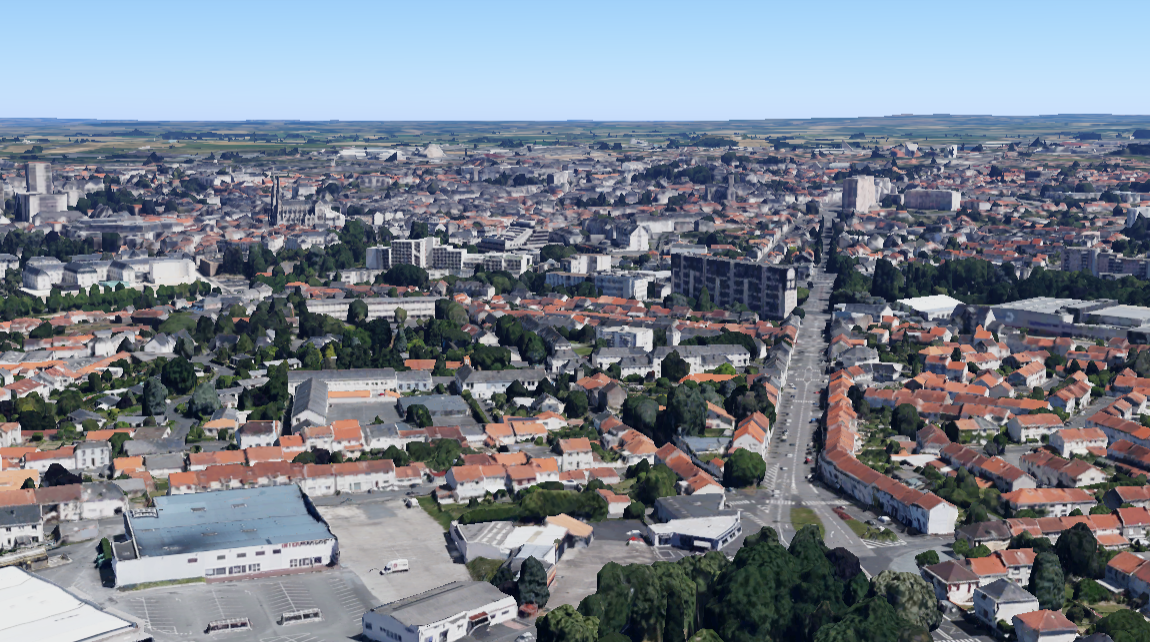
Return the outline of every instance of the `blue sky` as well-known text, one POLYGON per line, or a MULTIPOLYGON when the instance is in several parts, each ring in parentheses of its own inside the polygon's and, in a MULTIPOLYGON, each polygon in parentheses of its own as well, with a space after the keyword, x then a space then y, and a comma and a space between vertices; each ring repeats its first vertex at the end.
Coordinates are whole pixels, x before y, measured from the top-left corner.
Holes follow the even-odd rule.
POLYGON ((1059 113, 1146 114, 1150 109, 1150 84, 1143 79, 1144 39, 1124 26, 1146 24, 1150 2, 1048 2, 951 0, 845 2, 802 0, 791 2, 558 1, 502 2, 497 0, 394 2, 342 1, 106 2, 22 2, 3 5, 5 50, 11 62, 0 104, 1 117, 203 120, 241 119, 440 120, 708 120, 869 116, 909 113, 1025 115, 1059 113))

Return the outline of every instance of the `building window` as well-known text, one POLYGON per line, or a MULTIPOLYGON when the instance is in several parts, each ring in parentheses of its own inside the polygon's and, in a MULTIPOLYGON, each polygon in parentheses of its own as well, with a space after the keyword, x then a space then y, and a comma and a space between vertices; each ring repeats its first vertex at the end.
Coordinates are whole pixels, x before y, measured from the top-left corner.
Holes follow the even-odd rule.
POLYGON ((372 624, 369 622, 364 622, 364 628, 367 630, 372 630, 372 624))
POLYGON ((252 565, 248 565, 248 572, 254 573, 256 572, 260 572, 261 566, 260 564, 250 564, 252 565))
POLYGON ((263 556, 267 553, 264 551, 258 551, 254 553, 257 556, 263 556))
POLYGON ((228 573, 231 574, 240 574, 245 572, 245 565, 239 565, 230 567, 228 573))
POLYGON ((235 556, 238 558, 244 558, 248 555, 245 553, 239 553, 235 556))
POLYGON ((224 560, 226 557, 226 555, 218 555, 217 558, 217 560, 224 560))
POLYGON ((280 554, 281 552, 281 550, 279 549, 275 549, 271 552, 273 552, 273 554, 280 554))
POLYGON ((187 562, 190 563, 196 563, 198 562, 198 558, 188 558, 187 562))

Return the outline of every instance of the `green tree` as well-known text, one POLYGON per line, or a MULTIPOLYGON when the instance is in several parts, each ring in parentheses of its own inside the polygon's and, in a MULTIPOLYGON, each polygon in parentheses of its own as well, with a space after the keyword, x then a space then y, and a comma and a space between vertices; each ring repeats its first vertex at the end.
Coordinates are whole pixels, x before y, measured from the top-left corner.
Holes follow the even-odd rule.
POLYGON ((622 408, 622 417, 623 422, 635 429, 649 436, 653 435, 656 428, 659 410, 658 402, 647 396, 631 395, 625 401, 622 408))
POLYGON ((645 518, 646 507, 643 502, 633 499, 624 512, 624 517, 627 519, 632 519, 641 520, 645 518))
POLYGON ((661 367, 661 376, 665 377, 673 382, 677 382, 690 374, 690 366, 681 356, 676 349, 666 356, 662 362, 661 367))
POLYGON ((405 328, 401 326, 395 335, 394 344, 394 350, 399 353, 406 353, 408 350, 408 343, 405 328))
POLYGON ((715 306, 712 302, 708 289, 704 286, 701 290, 695 308, 699 311, 706 312, 714 310, 715 306))
POLYGON ((1036 556, 1027 590, 1038 599, 1041 609, 1060 610, 1065 599, 1064 589, 1065 585, 1064 573, 1058 558, 1055 554, 1043 552, 1036 556))
POLYGON ((658 498, 676 495, 675 484, 677 480, 675 473, 664 464, 660 464, 640 473, 636 477, 636 483, 632 488, 632 498, 642 502, 647 505, 653 505, 658 498))
POLYGON ((924 423, 920 419, 918 411, 913 405, 907 404, 901 404, 895 410, 892 416, 891 423, 891 429, 901 435, 913 438, 924 423))
POLYGON ((920 568, 940 563, 940 560, 937 552, 933 550, 928 550, 916 555, 915 559, 916 565, 920 568))
POLYGON ((527 558, 522 564, 518 584, 518 601, 519 605, 528 604, 534 604, 541 608, 545 607, 550 596, 548 587, 547 574, 541 562, 532 556, 527 558))
POLYGON ((45 321, 40 324, 35 328, 28 335, 30 339, 41 339, 50 338, 53 336, 54 332, 53 326, 49 323, 45 321))
POLYGON ((762 481, 765 476, 766 466, 762 456, 746 449, 740 448, 733 453, 724 466, 723 473, 723 485, 727 487, 742 488, 756 485, 762 481))
POLYGON ((896 572, 887 570, 875 577, 872 583, 875 593, 886 598, 895 609, 901 618, 918 627, 929 629, 935 629, 941 621, 942 614, 937 607, 937 602, 933 588, 921 577, 912 573, 896 572))
POLYGON ((676 434, 693 435, 700 435, 705 428, 706 416, 706 401, 698 385, 693 382, 687 382, 672 389, 668 395, 667 408, 664 421, 670 421, 671 425, 666 429, 666 434, 672 436, 676 434))
POLYGON ((410 424, 416 425, 421 428, 425 428, 433 424, 433 419, 427 407, 421 404, 414 404, 408 407, 406 414, 405 421, 410 424))
POLYGON ((1150 623, 1138 612, 1127 609, 1121 609, 1099 620, 1095 626, 1096 632, 1108 635, 1116 642, 1150 642, 1150 623))
POLYGON ((580 390, 576 390, 569 393, 565 407, 565 413, 568 418, 576 418, 584 416, 588 410, 588 402, 586 393, 580 390))
POLYGON ((120 457, 125 455, 124 443, 131 440, 131 436, 126 433, 119 432, 113 433, 109 440, 112 450, 112 457, 120 457))
POLYGON ((1077 523, 1061 534, 1054 546, 1054 551, 1060 562, 1062 569, 1067 573, 1080 577, 1100 579, 1104 575, 1107 557, 1105 550, 1100 548, 1094 535, 1086 524, 1077 523))
POLYGON ((166 413, 166 400, 169 394, 168 388, 163 383, 160 377, 153 376, 146 381, 141 398, 141 402, 142 412, 146 415, 162 415, 166 413))
POLYGON ((356 298, 349 305, 346 319, 347 323, 358 326, 366 322, 368 314, 368 306, 363 300, 356 298))
POLYGON ((194 368, 190 362, 183 357, 176 357, 166 362, 163 366, 161 372, 161 382, 171 391, 179 395, 185 394, 193 390, 197 380, 194 368))
POLYGON ((538 642, 598 642, 600 625, 599 618, 585 616, 569 605, 561 605, 540 618, 536 622, 538 642))
POLYGON ((187 405, 188 414, 195 417, 204 417, 209 416, 221 407, 217 390, 210 383, 205 383, 197 386, 187 405))

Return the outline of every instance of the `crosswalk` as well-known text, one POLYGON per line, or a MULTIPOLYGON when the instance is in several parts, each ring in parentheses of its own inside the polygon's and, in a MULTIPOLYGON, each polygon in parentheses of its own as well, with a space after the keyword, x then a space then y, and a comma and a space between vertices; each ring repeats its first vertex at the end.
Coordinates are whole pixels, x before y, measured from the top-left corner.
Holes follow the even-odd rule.
POLYGON ((869 549, 903 546, 907 545, 907 541, 900 539, 892 542, 884 542, 868 540, 863 540, 864 545, 869 549))

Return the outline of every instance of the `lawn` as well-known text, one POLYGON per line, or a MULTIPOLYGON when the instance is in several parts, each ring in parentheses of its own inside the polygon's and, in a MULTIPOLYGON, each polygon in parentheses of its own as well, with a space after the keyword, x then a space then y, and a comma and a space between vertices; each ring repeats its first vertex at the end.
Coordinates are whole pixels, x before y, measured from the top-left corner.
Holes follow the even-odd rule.
POLYGON ((473 581, 484 581, 485 582, 490 581, 502 564, 501 560, 478 557, 466 563, 466 565, 473 581))
POLYGON ((792 507, 790 511, 790 518, 792 525, 796 531, 800 530, 805 526, 813 524, 818 526, 821 537, 825 537, 825 528, 821 521, 812 509, 801 507, 792 507))
POLYGON ((586 345, 577 345, 572 349, 577 355, 582 356, 590 356, 594 350, 594 346, 586 345))
POLYGON ((194 330, 197 322, 190 313, 182 312, 171 314, 168 319, 159 325, 158 331, 169 334, 173 334, 185 329, 190 332, 194 330))
POLYGON ((438 522, 445 531, 449 529, 452 521, 456 520, 464 513, 468 510, 466 504, 449 504, 442 507, 430 496, 422 496, 418 498, 419 505, 430 516, 438 522))
POLYGON ((890 530, 880 527, 872 527, 859 520, 852 519, 845 521, 849 528, 858 536, 863 539, 875 541, 897 541, 897 536, 890 530))
POLYGON ((1111 602, 1105 602, 1092 605, 1091 608, 1104 617, 1118 611, 1130 609, 1128 606, 1111 602))

